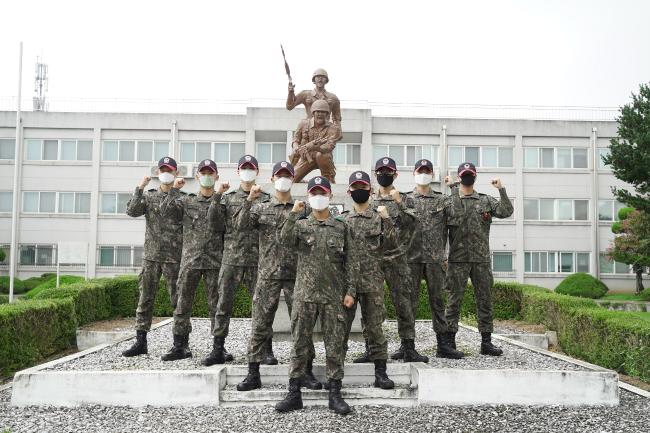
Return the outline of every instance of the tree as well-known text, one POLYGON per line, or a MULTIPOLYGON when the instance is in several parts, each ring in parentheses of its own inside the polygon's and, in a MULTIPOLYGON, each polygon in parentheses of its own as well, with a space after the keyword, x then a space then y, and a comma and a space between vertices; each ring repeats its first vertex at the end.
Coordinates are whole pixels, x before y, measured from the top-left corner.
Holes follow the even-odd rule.
POLYGON ((643 286, 642 277, 644 269, 650 265, 650 214, 629 208, 624 208, 619 211, 619 216, 620 222, 612 224, 612 232, 617 234, 610 249, 608 249, 608 256, 612 259, 618 262, 632 265, 634 273, 636 274, 636 293, 637 295, 644 290, 643 286))
POLYGON ((631 93, 632 101, 620 108, 620 115, 617 120, 618 124, 618 137, 610 141, 610 154, 603 157, 603 161, 611 167, 614 175, 619 179, 633 186, 634 192, 620 188, 612 188, 614 194, 619 201, 640 211, 650 215, 650 88, 649 83, 640 85, 638 94, 631 93))

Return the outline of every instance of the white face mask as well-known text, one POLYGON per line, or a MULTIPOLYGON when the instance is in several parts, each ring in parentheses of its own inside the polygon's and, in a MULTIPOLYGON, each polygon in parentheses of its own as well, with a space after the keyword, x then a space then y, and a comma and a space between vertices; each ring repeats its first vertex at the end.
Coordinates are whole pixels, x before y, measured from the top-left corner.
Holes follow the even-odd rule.
POLYGON ((175 176, 171 173, 167 172, 164 172, 159 174, 159 179, 161 183, 167 185, 173 183, 175 179, 175 176))
POLYGON ((293 181, 289 178, 285 177, 281 177, 276 180, 274 184, 276 190, 280 192, 288 192, 291 188, 293 181))
POLYGON ((314 195, 309 197, 308 201, 312 209, 319 211, 326 209, 329 205, 330 199, 328 196, 324 195, 314 195))
POLYGON ((416 184, 421 185, 427 185, 431 183, 433 179, 433 178, 432 174, 424 173, 417 173, 414 177, 416 184))
POLYGON ((215 183, 215 179, 210 175, 201 175, 199 178, 199 182, 202 187, 208 188, 213 187, 215 183))
POLYGON ((239 171, 239 173, 240 179, 245 182, 251 182, 255 180, 256 178, 256 171, 251 169, 243 169, 239 171))

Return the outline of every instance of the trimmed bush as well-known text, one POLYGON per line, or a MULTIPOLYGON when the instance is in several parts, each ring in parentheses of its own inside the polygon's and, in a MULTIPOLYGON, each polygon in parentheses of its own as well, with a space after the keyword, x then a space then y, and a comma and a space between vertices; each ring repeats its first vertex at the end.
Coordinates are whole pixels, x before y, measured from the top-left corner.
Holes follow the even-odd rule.
POLYGON ((80 283, 75 283, 57 288, 45 288, 32 298, 36 300, 47 299, 64 299, 69 298, 73 301, 75 308, 75 316, 77 325, 83 325, 95 321, 108 319, 112 317, 111 299, 104 285, 91 282, 84 282, 80 283))
MULTIPOLYGON (((9 289, 10 283, 8 276, 0 276, 0 293, 7 294, 9 293, 9 289)), ((14 278, 14 294, 21 294, 25 292, 25 286, 23 281, 17 278, 14 278)))
POLYGON ((650 287, 645 289, 639 294, 639 295, 642 300, 645 301, 650 301, 650 287))
POLYGON ((33 289, 43 283, 52 278, 53 277, 44 277, 40 276, 38 277, 31 277, 22 281, 24 282, 26 291, 29 291, 33 289))
POLYGON ((586 298, 597 299, 605 295, 609 288, 601 281, 589 274, 583 273, 576 273, 567 277, 556 287, 555 292, 562 294, 586 298))
POLYGON ((5 377, 17 370, 31 366, 56 353, 74 347, 76 338, 76 325, 74 304, 71 298, 51 300, 36 300, 0 305, 0 374, 5 377))
MULTIPOLYGON (((38 294, 44 290, 54 288, 56 287, 56 276, 53 277, 40 277, 41 280, 45 280, 25 294, 28 299, 35 298, 38 294)), ((85 281, 85 278, 80 276, 64 275, 60 275, 60 286, 62 287, 69 284, 81 282, 85 281)))
POLYGON ((0 294, 0 304, 5 304, 9 302, 9 297, 8 295, 0 294))

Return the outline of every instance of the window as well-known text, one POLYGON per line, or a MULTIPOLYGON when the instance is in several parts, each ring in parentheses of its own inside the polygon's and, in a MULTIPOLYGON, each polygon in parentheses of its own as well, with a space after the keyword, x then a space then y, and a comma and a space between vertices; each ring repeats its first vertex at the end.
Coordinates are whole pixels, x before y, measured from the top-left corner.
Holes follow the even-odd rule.
POLYGON ((474 164, 478 167, 495 168, 509 168, 513 167, 513 147, 487 146, 476 147, 464 146, 450 146, 448 149, 448 164, 451 169, 457 167, 464 162, 470 162, 474 164))
POLYGON ((169 141, 135 140, 104 140, 102 143, 102 161, 118 161, 131 162, 135 161, 142 162, 156 162, 165 156, 169 156, 169 141))
POLYGON ((333 159, 335 164, 340 165, 360 165, 360 144, 342 143, 338 143, 335 148, 333 152, 333 159))
POLYGON ((610 152, 609 148, 598 148, 598 169, 611 169, 611 166, 608 165, 604 163, 603 158, 603 157, 608 156, 609 156, 610 152))
POLYGON ((65 139, 61 140, 55 139, 27 139, 25 149, 25 160, 69 160, 90 161, 92 158, 92 140, 87 140, 65 139))
POLYGON ((513 259, 512 252, 492 252, 492 266, 493 272, 513 272, 513 259))
POLYGON ((580 221, 585 221, 589 219, 589 200, 559 199, 524 199, 524 220, 567 221, 575 220, 580 221))
POLYGON ((82 192, 23 192, 23 212, 36 213, 58 213, 63 214, 67 213, 86 214, 90 213, 90 193, 82 192))
POLYGON ((580 148, 560 147, 556 148, 548 147, 526 147, 524 150, 524 167, 529 168, 558 168, 563 169, 588 168, 588 148, 580 148))
POLYGON ((599 221, 619 221, 618 214, 620 209, 626 207, 625 204, 621 203, 616 200, 599 200, 599 221))
MULTIPOLYGON (((211 159, 217 163, 237 163, 240 157, 245 154, 245 143, 241 142, 232 142, 184 141, 180 143, 180 162, 198 162, 207 159, 211 159)), ((281 159, 287 159, 285 154, 281 159)))
POLYGON ((10 261, 10 245, 0 245, 0 250, 4 251, 5 255, 5 256, 3 260, 0 260, 0 265, 8 265, 10 261))
POLYGON ((431 160, 434 166, 438 166, 438 146, 418 145, 375 145, 373 148, 373 157, 374 161, 386 156, 388 156, 394 159, 398 167, 414 167, 415 163, 421 159, 425 158, 431 160))
POLYGON ((126 214, 127 203, 130 199, 132 195, 128 193, 102 193, 100 201, 100 212, 103 214, 126 214))
MULTIPOLYGON (((239 159, 245 154, 245 143, 241 142, 215 142, 214 145, 214 156, 213 160, 217 163, 238 163, 239 159)), ((280 160, 283 160, 287 157, 284 157, 280 160)))
POLYGON ((0 212, 11 212, 13 207, 13 192, 9 191, 0 191, 0 212))
POLYGON ((98 263, 99 266, 112 267, 136 267, 142 264, 143 247, 135 246, 99 246, 98 263))
POLYGON ((590 268, 590 253, 576 252, 569 252, 542 251, 538 252, 525 252, 524 257, 525 273, 561 273, 584 272, 588 273, 590 268))
POLYGON ((53 245, 20 245, 20 265, 37 266, 52 266, 56 264, 56 247, 53 245))
POLYGON ((0 159, 9 159, 11 160, 15 158, 15 139, 6 139, 2 138, 4 139, 0 139, 0 159))
POLYGON ((273 163, 287 159, 286 142, 257 142, 257 158, 259 163, 273 163))

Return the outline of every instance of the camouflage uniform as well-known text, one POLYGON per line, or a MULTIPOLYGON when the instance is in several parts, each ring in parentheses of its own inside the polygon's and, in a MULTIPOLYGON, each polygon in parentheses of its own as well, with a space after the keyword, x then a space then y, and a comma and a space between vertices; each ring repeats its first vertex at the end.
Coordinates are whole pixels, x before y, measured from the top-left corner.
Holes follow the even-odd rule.
POLYGON ((326 353, 326 373, 329 380, 341 380, 344 374, 343 367, 345 355, 346 315, 342 302, 345 294, 355 296, 355 285, 352 281, 352 276, 358 275, 358 267, 351 252, 352 240, 350 230, 346 224, 330 215, 326 221, 318 221, 313 214, 306 218, 298 220, 298 214, 291 212, 281 228, 280 241, 289 248, 296 248, 298 257, 296 280, 292 313, 291 317, 293 346, 291 356, 290 379, 298 379, 304 376, 311 352, 313 329, 318 316, 320 316, 326 353))
POLYGON ((161 273, 165 276, 166 284, 173 309, 177 306, 178 295, 176 285, 179 269, 182 250, 183 236, 182 230, 183 206, 181 193, 177 189, 171 188, 169 192, 164 192, 159 189, 150 189, 145 193, 137 186, 134 193, 127 205, 127 215, 132 217, 145 216, 146 224, 143 263, 139 278, 139 287, 140 295, 136 312, 136 331, 148 331, 151 326, 155 297, 159 288, 161 273))
POLYGON ((443 268, 443 263, 446 259, 447 234, 446 217, 445 209, 450 205, 450 198, 438 192, 431 190, 429 194, 420 194, 415 190, 407 194, 409 201, 413 204, 417 217, 414 235, 408 253, 408 261, 411 275, 410 280, 412 285, 410 291, 412 309, 415 317, 419 304, 420 285, 423 278, 426 282, 432 316, 433 329, 437 333, 445 332, 446 328, 443 295, 445 272, 443 268))
POLYGON ((190 318, 196 290, 201 277, 204 281, 211 320, 214 320, 218 299, 218 277, 221 264, 223 248, 223 237, 225 228, 223 207, 220 203, 222 195, 215 193, 210 197, 206 197, 200 194, 189 194, 183 201, 184 205, 183 228, 183 252, 181 262, 181 269, 178 281, 179 299, 178 304, 174 312, 173 335, 188 335, 192 329, 190 318))
POLYGON ((290 316, 292 311, 293 293, 295 282, 297 257, 295 248, 290 248, 281 242, 278 237, 280 228, 290 213, 294 203, 293 199, 286 203, 282 203, 275 196, 263 202, 253 204, 246 199, 236 219, 236 231, 253 230, 259 231, 259 250, 261 259, 258 266, 258 277, 252 307, 252 316, 251 333, 248 348, 248 362, 262 362, 265 355, 265 343, 271 340, 273 335, 272 325, 278 306, 281 292, 284 293, 285 300, 290 316))
POLYGON ((381 267, 384 254, 384 245, 396 242, 396 231, 393 224, 392 219, 383 220, 377 212, 371 209, 358 213, 354 210, 343 212, 341 217, 349 226, 354 239, 355 254, 360 266, 363 266, 363 276, 356 288, 357 295, 354 306, 347 310, 347 324, 346 341, 348 340, 352 324, 356 313, 357 303, 361 305, 361 310, 364 336, 368 342, 369 361, 387 360, 387 341, 383 333, 382 325, 386 315, 384 301, 384 274, 381 267))
MULTIPOLYGON (((249 194, 240 187, 238 190, 226 193, 222 198, 225 214, 226 229, 224 237, 223 258, 219 276, 218 302, 212 334, 216 337, 227 337, 233 306, 235 292, 242 282, 246 287, 253 298, 257 279, 258 257, 259 234, 257 230, 237 230, 235 226, 236 218, 249 194)), ((268 200, 270 194, 263 192, 257 200, 260 202, 268 200)))
POLYGON ((489 235, 492 218, 507 218, 513 213, 513 207, 504 187, 499 189, 500 201, 488 195, 475 192, 470 195, 462 196, 459 189, 453 187, 451 195, 451 205, 446 208, 449 237, 449 265, 447 273, 446 284, 450 293, 446 311, 447 332, 457 333, 460 308, 467 282, 469 276, 474 288, 477 308, 478 328, 481 333, 491 333, 493 329, 492 314, 491 288, 493 281, 489 243, 489 235))
POLYGON ((387 241, 385 245, 382 266, 385 281, 390 290, 392 301, 395 307, 397 317, 399 337, 403 340, 415 340, 415 321, 411 304, 410 287, 409 279, 410 275, 407 260, 407 251, 413 235, 416 217, 413 209, 409 208, 413 204, 407 204, 407 197, 405 193, 400 193, 402 200, 399 206, 390 196, 382 197, 378 191, 372 201, 372 209, 376 210, 379 206, 385 206, 393 222, 397 233, 394 241, 387 241))

